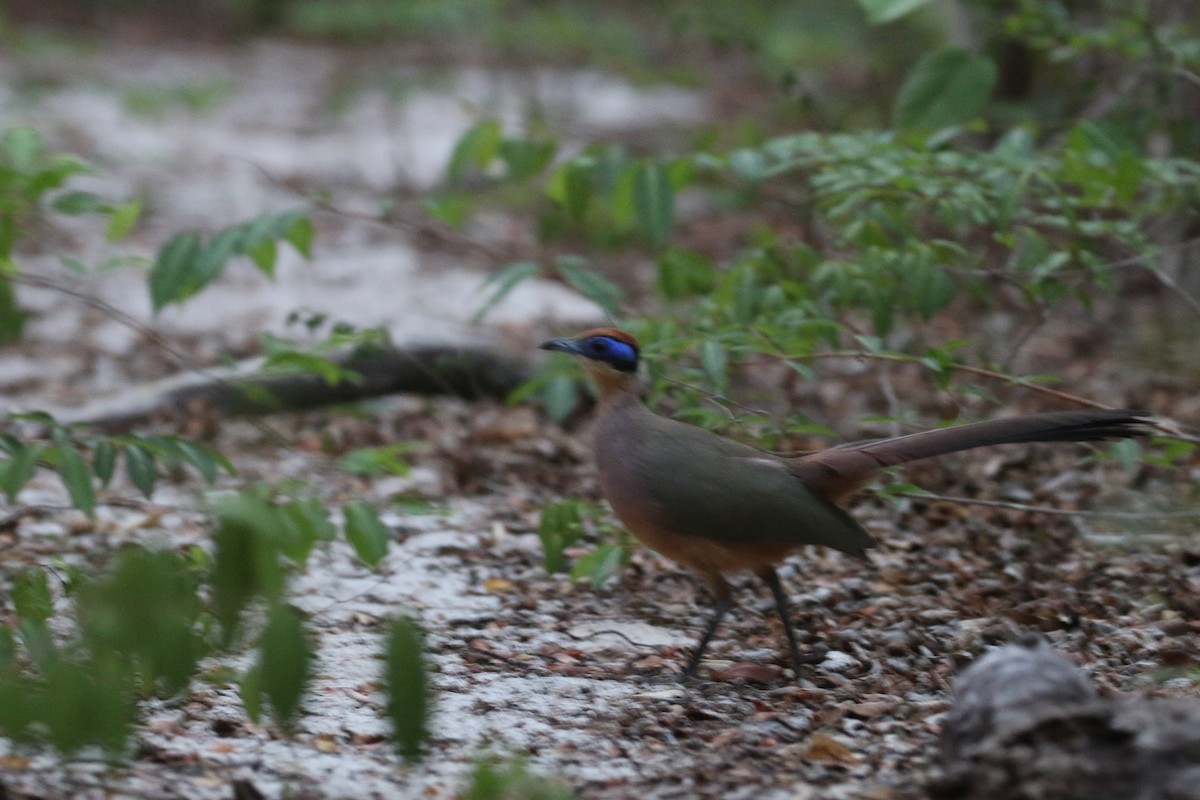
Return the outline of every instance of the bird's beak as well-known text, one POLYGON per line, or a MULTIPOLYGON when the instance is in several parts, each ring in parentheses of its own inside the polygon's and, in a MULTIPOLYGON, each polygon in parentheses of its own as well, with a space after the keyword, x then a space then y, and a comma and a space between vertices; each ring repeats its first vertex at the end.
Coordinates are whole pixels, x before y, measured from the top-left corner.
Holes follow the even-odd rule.
POLYGON ((573 355, 579 355, 582 353, 580 344, 576 339, 570 338, 559 338, 546 341, 539 345, 539 349, 562 352, 573 355))

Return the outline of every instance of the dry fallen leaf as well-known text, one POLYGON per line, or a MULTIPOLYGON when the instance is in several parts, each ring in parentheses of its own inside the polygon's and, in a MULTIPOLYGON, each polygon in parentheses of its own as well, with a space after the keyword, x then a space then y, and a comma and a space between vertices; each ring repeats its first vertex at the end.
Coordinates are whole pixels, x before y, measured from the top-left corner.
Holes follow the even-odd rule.
POLYGON ((762 683, 771 683, 777 680, 783 672, 782 668, 772 665, 764 665, 755 663, 741 662, 720 670, 715 670, 711 673, 714 680, 727 681, 742 679, 762 683))
POLYGON ((485 581, 484 586, 487 591, 494 594, 509 593, 515 591, 515 584, 509 580, 501 578, 493 578, 485 581))
POLYGON ((803 756, 805 760, 826 763, 836 763, 843 764, 853 762, 858 758, 848 746, 827 733, 817 732, 811 737, 807 750, 803 756))

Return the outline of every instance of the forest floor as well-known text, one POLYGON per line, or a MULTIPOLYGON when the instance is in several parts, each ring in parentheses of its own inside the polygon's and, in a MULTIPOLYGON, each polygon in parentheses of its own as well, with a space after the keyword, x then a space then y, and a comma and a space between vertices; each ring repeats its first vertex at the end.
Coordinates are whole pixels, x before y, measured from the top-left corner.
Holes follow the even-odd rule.
MULTIPOLYGON (((921 796, 956 672, 989 647, 1035 629, 1082 667, 1103 692, 1195 695, 1200 677, 1200 546, 1194 520, 1154 516, 1159 511, 1190 511, 1200 465, 1125 470, 1076 446, 1015 447, 959 456, 906 470, 905 478, 934 493, 995 501, 995 505, 864 496, 851 510, 881 542, 867 564, 814 548, 797 554, 782 572, 812 669, 793 677, 767 593, 745 581, 698 680, 681 684, 677 675, 707 615, 707 601, 691 576, 646 550, 636 550, 629 568, 597 590, 545 572, 536 530, 542 504, 567 496, 599 498, 589 461, 586 424, 564 432, 531 408, 401 396, 334 410, 210 422, 211 440, 240 470, 214 489, 177 475, 144 503, 119 481, 104 495, 95 521, 71 510, 56 477, 42 474, 17 498, 22 523, 0 529, 0 583, 28 563, 100 564, 125 542, 205 546, 210 532, 199 506, 206 494, 251 483, 300 479, 332 503, 360 497, 380 504, 395 541, 378 570, 365 569, 345 544, 333 543, 295 581, 293 599, 319 637, 317 678, 294 733, 248 722, 234 686, 198 680, 182 700, 146 702, 133 756, 122 765, 0 745, 0 794, 10 798, 228 798, 232 781, 247 780, 269 798, 454 797, 481 753, 525 753, 536 771, 560 779, 586 798, 896 798, 921 796), (403 766, 389 745, 378 676, 383 621, 417 612, 428 630, 437 696, 431 754, 417 767, 403 766), (331 440, 341 449, 419 441, 407 475, 375 480, 344 474, 325 453, 331 440), (1104 516, 1029 511, 1020 505, 1116 514, 1104 516)), ((370 84, 333 99, 353 63, 322 47, 266 42, 233 50, 132 47, 0 56, 6 126, 33 120, 56 147, 71 148, 100 167, 86 187, 115 196, 145 196, 151 212, 129 247, 150 254, 166 235, 190 226, 210 228, 301 205, 308 190, 329 189, 336 211, 320 212, 314 260, 284 254, 276 281, 237 267, 192 302, 151 319, 143 272, 126 270, 74 278, 48 256, 21 266, 101 299, 147 324, 137 329, 53 290, 18 289, 33 316, 25 341, 0 351, 0 410, 68 409, 225 356, 253 353, 263 330, 284 334, 288 312, 304 308, 390 329, 396 341, 474 342, 513 352, 601 319, 600 311, 558 283, 534 281, 511 296, 481 327, 470 323, 489 264, 476 252, 354 216, 397 185, 415 193, 435 183, 452 144, 472 120, 465 108, 492 105, 500 116, 515 114, 531 90, 580 138, 690 124, 714 114, 707 98, 693 91, 633 87, 599 74, 562 72, 531 88, 528 76, 449 70, 428 90, 419 71, 397 72, 411 85, 398 97, 370 84), (203 111, 171 104, 171 86, 209 87, 216 99, 203 111), (169 340, 185 364, 147 338, 146 329, 169 340), (609 115, 593 119, 576 99, 586 95, 609 115)), ((1196 418, 1194 385, 1158 378, 1130 347, 1102 356, 1064 326, 1045 346, 1076 365, 1072 389, 1119 404, 1144 403, 1163 415, 1196 418)), ((826 411, 842 409, 845 424, 861 409, 851 398, 878 393, 877 377, 849 370, 831 375, 819 393, 826 411)), ((91 264, 106 254, 83 227, 58 233, 91 264)), ((501 219, 476 232, 519 250, 525 241, 501 219)), ((923 388, 896 373, 889 389, 916 397, 923 388)))

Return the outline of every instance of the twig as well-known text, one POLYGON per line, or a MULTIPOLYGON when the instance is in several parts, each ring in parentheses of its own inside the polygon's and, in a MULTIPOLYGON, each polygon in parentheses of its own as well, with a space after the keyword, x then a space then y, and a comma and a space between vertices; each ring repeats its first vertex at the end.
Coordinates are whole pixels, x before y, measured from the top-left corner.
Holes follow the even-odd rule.
POLYGON ((668 379, 668 383, 690 389, 704 395, 707 400, 717 406, 729 416, 730 420, 736 422, 738 417, 731 412, 731 407, 739 409, 747 413, 759 416, 770 416, 765 410, 753 408, 726 396, 711 392, 700 386, 684 381, 676 379, 668 379))
MULTIPOLYGON (((1150 264, 1151 260, 1163 252, 1182 251, 1200 245, 1200 236, 1187 240, 1156 246, 1145 252, 1139 253, 1089 268, 1089 272, 1108 272, 1131 268, 1140 268, 1145 270, 1166 289, 1177 296, 1193 311, 1200 314, 1200 300, 1184 290, 1167 274, 1150 264)), ((942 267, 942 271, 952 275, 998 280, 1019 288, 1021 284, 1007 270, 995 268, 942 267)), ((1058 274, 1058 269, 1049 275, 1058 274)))
MULTIPOLYGON (((986 378, 1025 389, 1077 405, 1103 410, 1119 410, 1112 406, 1077 395, 1032 382, 1018 376, 1012 376, 990 369, 954 362, 943 365, 944 369, 986 378)), ((776 349, 775 358, 800 360, 849 359, 874 360, 895 363, 909 363, 932 369, 917 356, 895 353, 885 353, 862 350, 844 350, 802 354, 786 354, 772 338, 756 328, 755 333, 776 349)), ((1147 415, 1143 422, 1168 437, 1200 444, 1200 435, 1184 431, 1180 425, 1172 420, 1147 415)))
POLYGON ((97 310, 121 324, 133 330, 167 353, 183 368, 203 374, 207 374, 204 367, 193 360, 190 356, 173 346, 161 333, 127 313, 100 298, 72 288, 46 277, 19 271, 14 273, 0 275, 0 279, 4 279, 17 284, 50 290, 68 297, 81 304, 97 310))
POLYGON ((1174 294, 1188 306, 1194 312, 1200 315, 1200 300, 1190 294, 1178 285, 1174 278, 1167 274, 1162 270, 1144 262, 1143 267, 1165 288, 1174 294))
POLYGON ((574 641, 580 642, 594 640, 605 635, 609 635, 617 637, 623 640, 631 646, 640 649, 653 649, 658 647, 658 645, 650 642, 639 642, 634 640, 629 636, 620 630, 608 628, 604 628, 591 631, 589 633, 580 635, 568 630, 560 630, 559 633, 574 641))
POLYGON ((1176 66, 1172 70, 1175 74, 1200 87, 1200 75, 1192 71, 1180 66, 1176 66))
MULTIPOLYGON (((81 304, 97 310, 141 335, 172 357, 183 368, 232 389, 237 386, 199 363, 169 342, 166 337, 138 319, 96 296, 71 288, 49 278, 18 271, 9 275, 0 275, 0 279, 4 279, 23 285, 50 290, 68 297, 81 304)), ((278 446, 290 448, 289 440, 271 426, 259 420, 250 420, 251 424, 270 441, 278 446)), ((295 450, 306 455, 305 451, 295 450)))
MULTIPOLYGON (((1020 387, 1078 405, 1099 409, 1112 410, 1111 406, 1060 390, 1034 383, 1020 377, 1008 375, 994 370, 954 362, 943 365, 946 369, 982 377, 1020 387)), ((800 360, 850 359, 885 361, 883 362, 914 364, 929 368, 919 357, 895 353, 883 353, 864 350, 840 350, 801 354, 776 353, 777 358, 800 360)))
POLYGON ((1017 502, 943 495, 926 492, 898 492, 897 495, 917 499, 941 501, 967 505, 976 505, 1018 511, 1061 516, 1116 519, 1142 520, 1148 517, 1159 519, 1195 519, 1200 517, 1200 511, 1176 512, 1142 511, 1138 512, 1067 509, 1033 505, 1017 502))
POLYGON ((287 182, 277 178, 263 165, 253 161, 249 164, 262 174, 269 183, 299 197, 317 209, 342 218, 375 224, 389 229, 402 228, 414 234, 432 239, 442 245, 475 252, 494 263, 501 263, 509 259, 499 248, 458 233, 428 220, 406 218, 396 215, 389 216, 365 213, 344 209, 327 200, 309 197, 303 194, 287 182))

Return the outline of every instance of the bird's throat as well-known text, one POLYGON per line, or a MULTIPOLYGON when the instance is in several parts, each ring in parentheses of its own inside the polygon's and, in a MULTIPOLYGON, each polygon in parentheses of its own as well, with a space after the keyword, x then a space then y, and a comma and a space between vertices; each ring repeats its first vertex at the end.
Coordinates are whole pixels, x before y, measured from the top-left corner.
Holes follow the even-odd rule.
POLYGON ((624 398, 638 398, 638 390, 636 378, 633 374, 619 371, 606 364, 593 362, 586 362, 585 366, 586 372, 597 388, 600 406, 606 406, 617 402, 624 398))

